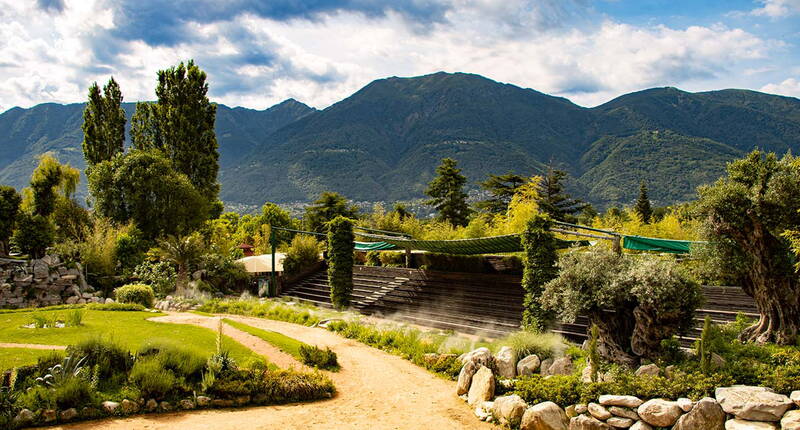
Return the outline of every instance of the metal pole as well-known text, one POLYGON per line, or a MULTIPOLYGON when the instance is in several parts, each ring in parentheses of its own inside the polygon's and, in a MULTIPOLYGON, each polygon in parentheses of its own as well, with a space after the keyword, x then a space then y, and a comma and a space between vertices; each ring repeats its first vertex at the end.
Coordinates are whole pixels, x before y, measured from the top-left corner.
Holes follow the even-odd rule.
POLYGON ((277 294, 276 266, 276 239, 274 230, 270 224, 270 235, 271 259, 271 275, 270 284, 268 290, 268 296, 272 296, 273 291, 277 294))

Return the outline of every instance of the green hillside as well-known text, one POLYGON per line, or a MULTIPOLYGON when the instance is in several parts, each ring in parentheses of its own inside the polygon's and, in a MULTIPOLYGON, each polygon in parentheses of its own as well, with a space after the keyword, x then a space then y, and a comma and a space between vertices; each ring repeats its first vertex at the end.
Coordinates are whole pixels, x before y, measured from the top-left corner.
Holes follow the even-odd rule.
MULTIPOLYGON (((323 191, 333 190, 360 201, 391 201, 421 197, 441 157, 456 158, 474 189, 488 174, 512 172, 527 175, 540 173, 549 162, 569 172, 573 179, 569 187, 585 199, 600 205, 629 203, 635 198, 640 180, 647 180, 652 198, 661 205, 691 199, 697 186, 720 176, 726 162, 754 148, 780 152, 800 151, 800 100, 745 90, 730 90, 690 93, 674 88, 656 88, 624 95, 591 110, 574 104, 569 100, 463 73, 438 73, 414 78, 388 78, 374 81, 349 97, 319 112, 291 99, 264 111, 219 106, 216 126, 220 148, 221 198, 229 204, 259 205, 268 200, 278 202, 308 201, 323 191)), ((22 187, 33 169, 34 155, 52 149, 63 160, 83 168, 80 128, 82 105, 43 104, 30 109, 14 108, 0 115, 0 182, 22 187)))

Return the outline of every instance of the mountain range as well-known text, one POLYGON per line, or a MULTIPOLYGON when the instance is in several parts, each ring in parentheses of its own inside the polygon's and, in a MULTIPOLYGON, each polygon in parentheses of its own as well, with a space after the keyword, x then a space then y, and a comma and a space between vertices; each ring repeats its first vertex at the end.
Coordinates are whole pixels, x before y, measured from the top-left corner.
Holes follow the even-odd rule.
MULTIPOLYGON (((593 108, 580 107, 567 99, 465 73, 437 73, 419 77, 378 79, 341 101, 319 111, 291 98, 264 111, 218 105, 216 129, 219 144, 221 197, 229 205, 253 206, 268 201, 282 203, 310 201, 323 191, 332 190, 358 201, 394 201, 421 198, 442 157, 456 158, 473 188, 488 175, 512 172, 524 175, 540 174, 550 165, 567 171, 572 179, 569 186, 574 195, 603 207, 615 204, 629 204, 637 197, 640 180, 647 182, 653 203, 663 205, 693 199, 697 185, 712 182, 724 172, 725 164, 755 148, 782 153, 800 150, 800 99, 737 89, 692 93, 669 87, 630 93, 593 108)), ((35 155, 52 150, 62 161, 83 168, 81 121, 84 104, 61 105, 49 103, 27 109, 13 108, 0 115, 0 183, 24 188, 36 163, 35 155)), ((130 117, 134 103, 123 104, 130 117)))

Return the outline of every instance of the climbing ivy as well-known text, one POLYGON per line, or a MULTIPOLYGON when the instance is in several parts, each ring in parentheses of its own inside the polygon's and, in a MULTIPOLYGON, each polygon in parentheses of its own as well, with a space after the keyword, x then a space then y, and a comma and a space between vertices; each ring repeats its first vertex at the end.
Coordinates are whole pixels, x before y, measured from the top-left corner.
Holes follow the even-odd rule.
POLYGON ((335 308, 342 309, 349 306, 353 287, 354 241, 353 222, 349 219, 339 215, 328 223, 328 281, 330 286, 331 302, 335 308))
POLYGON ((552 318, 552 314, 542 308, 540 301, 544 284, 556 277, 557 245, 554 235, 550 232, 551 222, 549 216, 542 214, 536 214, 528 223, 522 237, 524 271, 523 273, 522 286, 525 291, 523 318, 523 326, 530 329, 543 330, 552 318))

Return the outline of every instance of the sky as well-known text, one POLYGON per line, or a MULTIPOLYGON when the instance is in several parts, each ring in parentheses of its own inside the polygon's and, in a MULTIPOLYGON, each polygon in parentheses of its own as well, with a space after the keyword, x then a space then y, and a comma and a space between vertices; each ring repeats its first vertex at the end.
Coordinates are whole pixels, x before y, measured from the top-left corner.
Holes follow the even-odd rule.
POLYGON ((658 86, 674 86, 691 92, 739 87, 800 98, 800 0, 373 0, 0 0, 0 111, 47 102, 68 103, 84 101, 91 82, 104 83, 112 76, 119 82, 126 101, 153 100, 157 72, 191 58, 208 73, 211 100, 228 105, 264 109, 290 97, 317 108, 326 108, 374 80, 392 76, 417 76, 439 71, 476 73, 495 80, 564 97, 589 108, 625 93, 658 86))

